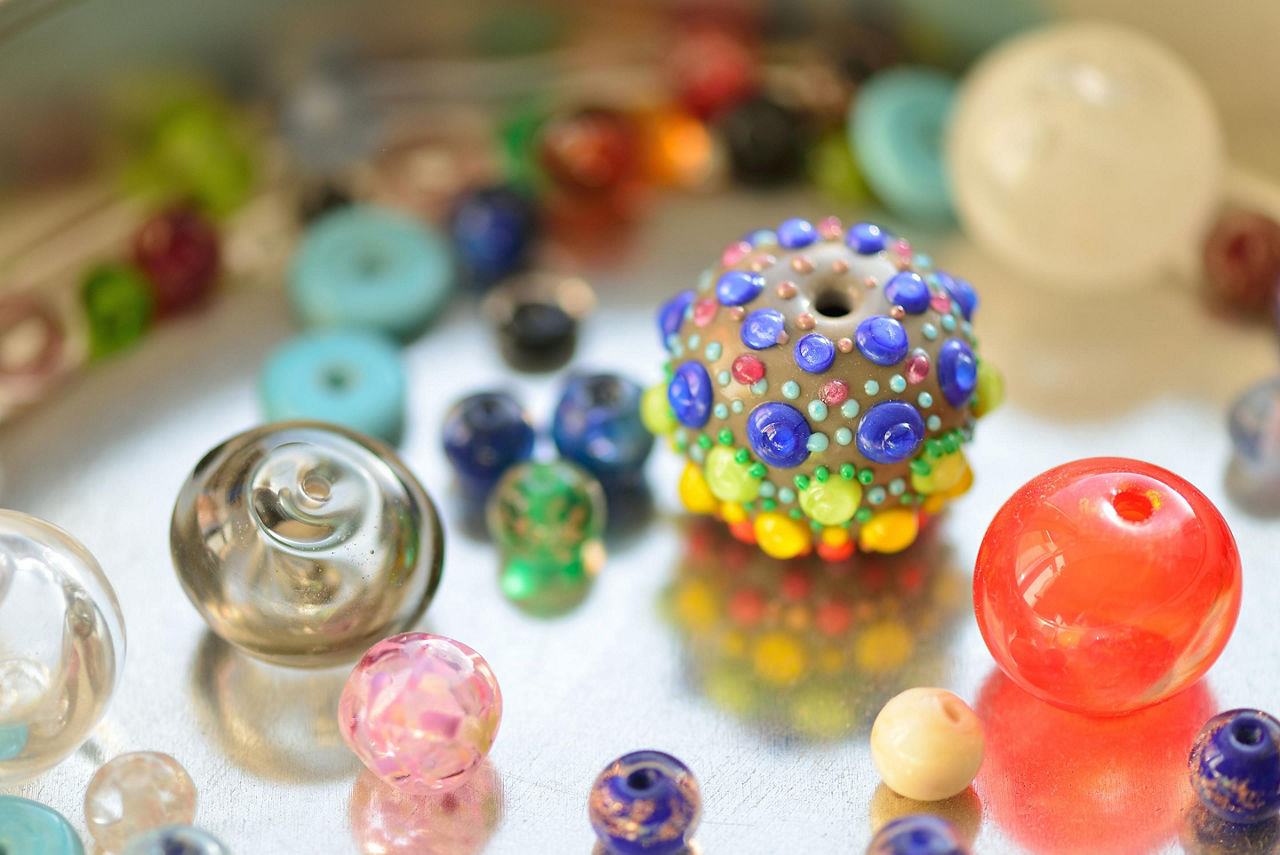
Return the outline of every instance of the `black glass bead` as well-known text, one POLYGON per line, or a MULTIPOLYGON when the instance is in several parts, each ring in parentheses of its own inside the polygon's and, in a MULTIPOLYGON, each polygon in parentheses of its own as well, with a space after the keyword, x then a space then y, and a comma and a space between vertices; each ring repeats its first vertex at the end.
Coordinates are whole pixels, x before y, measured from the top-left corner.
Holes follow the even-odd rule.
POLYGON ((525 372, 542 372, 555 370, 567 363, 572 356, 576 345, 577 331, 577 320, 561 307, 549 302, 532 301, 515 304, 508 320, 500 328, 500 339, 503 356, 511 367, 525 372))
POLYGON ((730 111, 721 122, 721 129, 728 152, 734 177, 745 184, 768 185, 783 183, 796 177, 801 169, 807 136, 804 118, 796 112, 765 96, 755 96, 730 111))

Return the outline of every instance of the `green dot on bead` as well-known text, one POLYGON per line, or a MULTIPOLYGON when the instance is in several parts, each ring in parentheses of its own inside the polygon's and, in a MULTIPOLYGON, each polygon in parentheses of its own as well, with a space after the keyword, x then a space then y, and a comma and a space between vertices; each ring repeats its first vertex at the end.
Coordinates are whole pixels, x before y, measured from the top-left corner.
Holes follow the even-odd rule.
POLYGON ((767 378, 763 378, 750 386, 750 391, 754 394, 759 395, 763 395, 767 393, 769 387, 767 378))
POLYGON ((883 502, 886 496, 886 492, 883 487, 877 485, 869 489, 866 493, 867 501, 872 504, 879 504, 883 502))
POLYGON ((749 452, 745 449, 738 449, 735 453, 734 458, 736 462, 744 464, 748 463, 750 459, 749 452))
POLYGON ((852 480, 856 474, 856 470, 853 464, 846 463, 841 466, 840 472, 841 477, 847 480, 852 480))
POLYGON ((869 508, 860 508, 854 515, 855 520, 860 523, 865 523, 872 517, 873 513, 869 508))
POLYGON ((826 482, 830 475, 828 467, 824 466, 820 466, 815 469, 814 476, 819 482, 826 482))
POLYGON ((715 361, 721 356, 722 350, 722 345, 718 342, 713 341, 707 344, 704 351, 707 361, 715 361))
POLYGON ((837 443, 842 446, 847 446, 853 441, 853 432, 847 427, 841 427, 835 431, 834 436, 837 443))
POLYGON ((944 452, 943 445, 939 439, 927 439, 924 444, 926 452, 931 458, 936 458, 941 456, 944 452))
POLYGON ((803 474, 797 474, 793 480, 797 488, 803 490, 807 489, 810 483, 810 480, 808 476, 803 474))
POLYGON ((716 418, 721 419, 725 419, 728 417, 729 413, 728 407, 722 402, 718 402, 713 408, 713 412, 716 418))
POLYGON ((688 342, 688 346, 690 350, 695 350, 701 345, 701 336, 697 333, 689 335, 688 342))
POLYGON ((864 390, 867 395, 873 396, 879 393, 880 389, 879 383, 873 379, 868 379, 864 385, 864 390))
POLYGON ((941 325, 944 330, 950 332, 955 330, 957 323, 953 315, 948 314, 941 317, 941 325))
POLYGON ((795 501, 796 496, 795 491, 787 487, 782 487, 777 492, 777 499, 780 503, 787 504, 795 501))
POLYGON ((762 500, 760 504, 761 510, 766 511, 766 512, 775 510, 777 504, 775 500, 770 498, 767 498, 762 500))
POLYGON ((852 399, 847 399, 841 406, 841 412, 844 417, 850 419, 854 418, 859 414, 860 406, 856 400, 852 399))
POLYGON ((703 434, 699 434, 697 441, 698 446, 704 449, 708 449, 712 447, 713 441, 709 435, 703 434))
POLYGON ((941 420, 939 416, 935 414, 933 414, 927 417, 926 424, 928 429, 937 431, 941 426, 941 420))
POLYGON ((752 464, 748 471, 753 477, 762 478, 767 474, 767 468, 763 463, 757 462, 752 464))
POLYGON ((864 469, 857 473, 857 480, 864 485, 870 485, 874 479, 874 474, 872 470, 868 469, 864 469))
POLYGON ((895 478, 888 484, 889 494, 896 496, 901 495, 905 490, 906 486, 905 481, 901 478, 895 478))
POLYGON ((807 449, 811 452, 821 452, 826 450, 829 444, 828 438, 825 434, 818 432, 814 432, 809 437, 806 443, 807 449))
POLYGON ((801 519, 803 515, 802 509, 798 508, 792 508, 789 512, 789 516, 794 519, 801 519))
POLYGON ((716 377, 717 383, 721 386, 727 386, 732 380, 730 372, 726 370, 721 370, 716 377))
POLYGON ((917 458, 909 462, 909 467, 913 473, 923 476, 929 475, 932 471, 932 467, 927 461, 922 458, 917 458))
POLYGON ((808 403, 808 412, 811 418, 818 421, 824 420, 828 414, 828 409, 826 404, 820 400, 814 400, 808 403))
POLYGON ((720 443, 724 445, 732 445, 733 441, 733 433, 727 428, 723 428, 719 432, 717 437, 720 443))
POLYGON ((798 398, 800 391, 799 385, 793 381, 785 381, 781 387, 781 392, 784 397, 790 400, 798 398))
POLYGON ((933 397, 928 391, 921 391, 917 397, 917 402, 920 407, 925 408, 931 407, 933 403, 933 397))
POLYGON ((906 389, 907 383, 904 377, 899 374, 895 374, 890 378, 889 385, 891 390, 896 393, 901 393, 906 389))
POLYGON ((939 334, 937 329, 933 324, 925 322, 921 328, 921 332, 924 337, 929 340, 935 340, 939 334))
POLYGON ((731 411, 735 414, 741 414, 744 408, 743 401, 736 399, 731 402, 730 407, 731 411))
POLYGON ((953 432, 945 435, 942 439, 942 443, 945 451, 949 453, 957 451, 959 447, 959 440, 956 434, 953 432))

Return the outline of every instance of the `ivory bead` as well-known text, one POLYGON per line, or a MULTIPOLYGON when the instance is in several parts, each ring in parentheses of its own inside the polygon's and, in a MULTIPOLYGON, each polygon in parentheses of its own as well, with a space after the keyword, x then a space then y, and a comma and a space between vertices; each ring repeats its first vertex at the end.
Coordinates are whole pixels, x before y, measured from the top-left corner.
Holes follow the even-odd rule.
POLYGON ((983 723, 968 705, 953 693, 940 688, 912 688, 892 698, 879 713, 873 725, 870 738, 872 759, 886 785, 902 796, 920 801, 937 801, 955 796, 969 786, 980 768, 984 751, 983 723))

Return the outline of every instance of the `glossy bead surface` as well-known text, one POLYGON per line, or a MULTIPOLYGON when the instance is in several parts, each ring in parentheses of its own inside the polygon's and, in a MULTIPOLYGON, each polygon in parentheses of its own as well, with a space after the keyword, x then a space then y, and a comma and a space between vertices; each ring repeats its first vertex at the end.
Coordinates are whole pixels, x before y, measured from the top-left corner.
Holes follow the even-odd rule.
POLYGON ((398 348, 380 334, 359 330, 323 330, 303 334, 284 343, 269 355, 260 373, 259 390, 266 421, 309 420, 336 424, 390 443, 398 442, 404 428, 407 380, 398 348))
POLYGON ((550 120, 539 131, 539 160, 546 173, 562 188, 570 193, 591 196, 609 195, 624 189, 638 176, 640 163, 639 143, 636 129, 626 116, 611 109, 592 107, 550 120))
POLYGON ((731 108, 749 96, 757 85, 756 59, 749 41, 733 28, 707 22, 674 27, 663 60, 663 71, 681 104, 697 116, 713 117, 731 108))
POLYGON ((84 855, 84 848, 74 829, 64 817, 49 807, 30 800, 8 795, 0 795, 0 851, 8 855, 84 855))
POLYGON ((560 368, 572 358, 576 347, 578 325, 594 308, 596 296, 587 282, 579 278, 545 273, 529 273, 506 279, 489 293, 484 302, 484 313, 495 327, 503 358, 512 369, 524 372, 547 372, 560 368))
POLYGON ((442 440, 445 453, 453 466, 464 494, 473 499, 484 499, 502 475, 513 465, 528 460, 533 451, 535 432, 528 415, 515 397, 506 392, 480 392, 465 397, 455 403, 446 414, 442 430, 442 440))
POLYGON ((1238 709, 1219 713, 1209 720, 1196 738, 1189 759, 1191 782, 1202 804, 1211 812, 1227 822, 1245 824, 1260 822, 1280 813, 1280 722, 1267 713, 1256 710, 1238 709))
POLYGON ((662 752, 647 750, 629 753, 615 760, 598 775, 591 789, 588 806, 592 827, 607 850, 614 855, 675 855, 684 851, 692 839, 700 820, 702 807, 699 786, 690 769, 675 757, 662 752))
POLYGON ((406 793, 424 794, 451 789, 462 783, 489 752, 501 721, 502 699, 498 683, 486 660, 470 647, 442 636, 413 632, 386 638, 371 647, 351 673, 340 697, 338 715, 340 732, 350 748, 376 776, 406 793))
POLYGON ((599 373, 572 376, 567 382, 553 416, 551 435, 562 457, 579 465, 595 476, 608 489, 617 484, 642 478, 644 464, 652 450, 653 438, 644 425, 639 411, 643 389, 633 381, 617 374, 599 373))
POLYGON ((732 173, 737 180, 749 185, 769 185, 781 183, 795 178, 803 167, 805 143, 803 118, 790 109, 765 96, 757 95, 743 102, 726 113, 719 122, 726 143, 732 173))
POLYGON ((216 635, 250 655, 278 664, 296 667, 323 667, 352 661, 374 641, 412 625, 426 609, 440 581, 444 541, 434 504, 398 457, 381 443, 332 425, 307 422, 284 422, 259 427, 228 439, 203 456, 183 486, 175 504, 170 532, 171 557, 185 593, 216 635))
POLYGON ((231 855, 230 849, 208 832, 188 825, 175 825, 154 830, 135 837, 119 855, 231 855))
POLYGON ((520 192, 510 187, 500 185, 473 189, 465 193, 456 203, 449 218, 449 233, 463 271, 474 284, 484 287, 502 277, 517 271, 524 265, 536 237, 537 215, 531 200, 520 192))
POLYGON ((1280 288, 1280 223, 1262 213, 1235 209, 1224 212, 1218 219, 1205 241, 1202 251, 1202 260, 1208 295, 1211 301, 1243 315, 1260 318, 1268 314, 1280 288))
POLYGON ((969 850, 956 828, 947 820, 927 814, 921 814, 900 818, 888 823, 876 833, 865 855, 969 855, 969 850))
POLYGON ((194 819, 196 808, 196 787, 186 771, 171 755, 153 752, 136 752, 118 756, 99 768, 89 783, 85 798, 85 817, 91 836, 105 852, 119 852, 136 836, 160 827, 190 823, 194 819))
POLYGON ((153 317, 155 306, 150 287, 144 277, 132 267, 116 264, 106 264, 95 268, 88 273, 82 285, 81 295, 88 322, 90 355, 95 358, 101 358, 128 348, 143 337, 153 317))
POLYGON ((204 302, 215 286, 219 270, 220 252, 218 235, 214 227, 193 210, 175 207, 158 215, 144 223, 133 240, 133 260, 150 282, 158 314, 162 316, 169 315, 194 307, 204 302))
POLYGON ((974 604, 982 636, 1000 668, 1026 691, 1065 709, 1096 715, 1114 715, 1154 704, 1193 684, 1216 660, 1234 627, 1241 600, 1241 565, 1234 539, 1221 514, 1199 490, 1175 474, 1143 462, 1118 458, 1093 458, 1068 463, 1041 474, 1016 491, 995 516, 981 544, 974 579, 974 604))
POLYGON ((899 795, 919 801, 936 801, 951 798, 966 789, 974 779, 981 765, 985 746, 982 722, 967 704, 951 692, 935 688, 912 688, 894 697, 883 707, 873 723, 870 738, 872 760, 885 783, 899 795))
POLYGON ((125 632, 121 613, 108 578, 92 555, 68 533, 40 519, 13 511, 0 510, 0 787, 16 783, 54 767, 82 743, 104 714, 124 664, 125 632))
POLYGON ((1107 289, 1142 284, 1144 275, 1182 246, 1193 246, 1219 200, 1223 166, 1223 138, 1210 97, 1187 64, 1169 49, 1136 30, 1110 23, 1065 21, 1016 36, 983 57, 969 73, 958 96, 947 137, 947 166, 956 212, 968 236, 999 257, 1041 278, 1059 280, 1079 288, 1107 289), (1090 216, 1063 219, 1061 211, 1090 211, 1090 216))

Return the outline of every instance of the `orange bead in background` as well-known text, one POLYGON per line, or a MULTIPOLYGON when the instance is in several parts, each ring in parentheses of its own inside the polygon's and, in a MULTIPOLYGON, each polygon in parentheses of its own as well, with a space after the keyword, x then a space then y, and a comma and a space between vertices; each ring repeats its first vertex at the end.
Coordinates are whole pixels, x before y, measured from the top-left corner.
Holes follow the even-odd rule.
POLYGON ((1116 715, 1154 704, 1190 686, 1205 673, 1223 649, 1236 622, 1241 600, 1241 564, 1235 541, 1221 514, 1197 488, 1173 473, 1147 463, 1119 458, 1093 458, 1065 464, 1038 475, 1017 491, 996 514, 981 544, 974 579, 974 605, 982 636, 1000 668, 1022 688, 1058 707, 1093 715, 1116 715))

